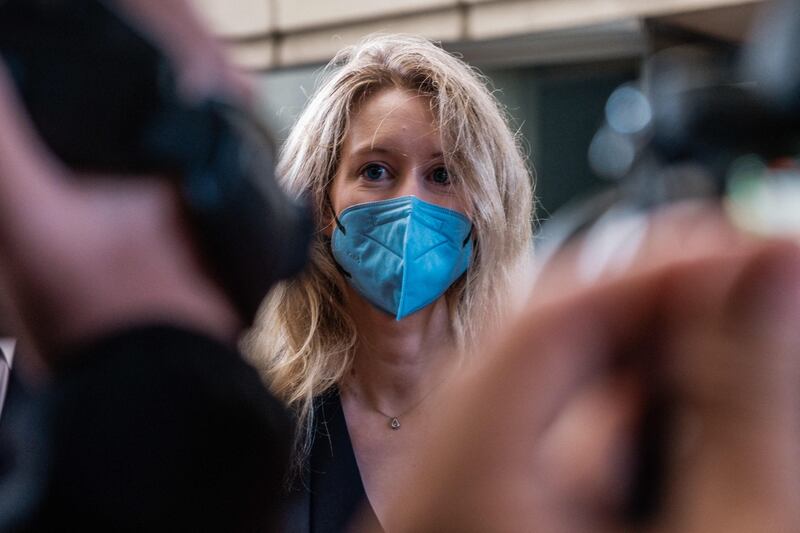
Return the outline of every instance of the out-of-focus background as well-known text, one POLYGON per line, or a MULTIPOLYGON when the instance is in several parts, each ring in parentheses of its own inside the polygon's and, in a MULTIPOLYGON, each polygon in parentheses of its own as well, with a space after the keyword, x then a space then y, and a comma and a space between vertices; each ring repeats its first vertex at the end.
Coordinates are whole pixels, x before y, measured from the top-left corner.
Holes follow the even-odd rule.
POLYGON ((722 57, 731 55, 745 36, 760 0, 268 0, 193 0, 217 34, 227 43, 236 61, 258 75, 264 117, 282 141, 313 90, 320 68, 341 48, 373 32, 402 32, 419 34, 442 43, 446 49, 457 53, 487 76, 519 128, 537 176, 537 210, 540 220, 575 196, 597 189, 604 183, 591 170, 586 158, 589 144, 602 119, 606 100, 615 87, 627 81, 647 78, 643 60, 662 48, 683 43, 697 44, 722 57))

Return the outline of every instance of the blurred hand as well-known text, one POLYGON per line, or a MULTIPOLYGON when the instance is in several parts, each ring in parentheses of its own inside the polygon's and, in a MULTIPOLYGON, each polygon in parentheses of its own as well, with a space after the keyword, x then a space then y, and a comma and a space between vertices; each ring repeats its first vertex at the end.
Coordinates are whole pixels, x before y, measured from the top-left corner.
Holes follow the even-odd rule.
MULTIPOLYGON (((159 320, 198 329, 228 341, 234 340, 241 326, 232 305, 206 271, 195 248, 175 189, 157 176, 131 179, 111 179, 107 176, 74 176, 55 159, 38 139, 13 91, 8 75, 0 63, 0 285, 0 292, 15 315, 17 331, 28 334, 44 355, 51 356, 68 345, 82 342, 121 326, 159 320)), ((221 49, 194 16, 185 1, 126 0, 122 3, 126 12, 159 42, 175 62, 183 87, 189 96, 201 96, 213 92, 227 94, 234 99, 248 98, 249 85, 225 59, 221 49)))
MULTIPOLYGON (((800 314, 800 249, 794 244, 756 242, 736 233, 714 208, 678 209, 660 214, 659 228, 627 271, 588 285, 564 274, 552 275, 547 297, 533 302, 449 391, 448 400, 440 407, 440 432, 421 458, 426 479, 411 479, 384 527, 389 531, 664 531, 797 531, 800 527, 800 333, 795 324, 800 314), (671 423, 665 437, 664 478, 657 513, 645 524, 632 524, 627 513, 640 449, 642 415, 654 391, 669 401, 671 423), (690 244, 678 237, 702 218, 703 233, 690 244)), ((553 268, 568 268, 575 256, 568 253, 553 268)))
POLYGON ((186 98, 206 96, 210 94, 227 96, 234 101, 247 104, 251 103, 254 97, 253 80, 245 73, 231 64, 219 43, 209 32, 203 22, 187 0, 117 0, 117 4, 130 20, 150 36, 171 59, 178 70, 178 83, 186 98))

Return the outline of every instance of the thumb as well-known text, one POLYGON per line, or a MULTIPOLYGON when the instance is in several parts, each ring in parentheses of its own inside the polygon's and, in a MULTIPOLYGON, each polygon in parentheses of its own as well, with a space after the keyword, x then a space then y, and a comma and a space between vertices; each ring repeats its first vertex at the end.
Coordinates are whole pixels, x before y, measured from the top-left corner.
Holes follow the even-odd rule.
POLYGON ((782 383, 790 383, 800 370, 800 360, 797 350, 800 340, 800 265, 800 248, 794 242, 776 242, 770 244, 743 269, 730 296, 723 327, 749 342, 768 350, 764 355, 765 364, 756 366, 767 374, 765 379, 778 379, 782 383))
POLYGON ((725 530, 744 531, 795 531, 800 525, 800 430, 800 329, 800 249, 794 243, 769 243, 752 255, 732 279, 716 323, 707 322, 704 328, 687 324, 687 332, 681 347, 680 370, 675 376, 675 389, 679 400, 676 439, 672 447, 671 487, 667 513, 676 530, 687 531, 725 530))

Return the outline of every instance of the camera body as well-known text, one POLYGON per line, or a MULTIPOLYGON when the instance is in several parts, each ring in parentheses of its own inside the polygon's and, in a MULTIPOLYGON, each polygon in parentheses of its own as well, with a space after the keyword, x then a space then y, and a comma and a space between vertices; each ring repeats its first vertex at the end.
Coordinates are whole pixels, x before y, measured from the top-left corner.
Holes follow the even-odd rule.
POLYGON ((6 64, 29 115, 44 142, 60 160, 73 169, 104 172, 117 176, 155 174, 174 180, 179 187, 198 242, 208 264, 246 321, 252 319, 269 288, 278 280, 295 274, 304 266, 313 226, 311 214, 303 203, 289 199, 275 183, 272 142, 253 116, 222 97, 188 102, 178 92, 175 72, 166 56, 115 12, 113 2, 101 0, 6 0, 0 3, 0 56, 6 64))

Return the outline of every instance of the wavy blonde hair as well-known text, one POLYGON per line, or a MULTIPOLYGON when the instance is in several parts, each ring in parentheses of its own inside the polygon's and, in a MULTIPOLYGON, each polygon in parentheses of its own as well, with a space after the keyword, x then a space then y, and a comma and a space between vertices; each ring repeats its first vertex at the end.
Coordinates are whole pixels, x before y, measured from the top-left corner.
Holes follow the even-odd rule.
MULTIPOLYGON (((429 99, 442 136, 445 165, 457 192, 464 198, 474 226, 476 245, 473 260, 466 274, 445 293, 458 350, 476 345, 483 332, 495 328, 508 306, 512 281, 531 255, 532 180, 517 135, 511 130, 504 110, 490 92, 483 77, 460 60, 424 38, 402 35, 375 35, 339 52, 325 70, 323 80, 295 125, 282 150, 277 172, 289 194, 308 197, 318 212, 318 228, 323 228, 333 219, 327 193, 337 169, 350 118, 361 103, 384 87, 416 91, 429 99)), ((265 376, 274 393, 296 411, 301 429, 297 436, 297 460, 302 464, 313 442, 313 399, 340 382, 352 365, 359 334, 344 305, 344 281, 332 259, 328 241, 320 232, 312 244, 310 263, 302 276, 275 287, 266 301, 250 334, 245 338, 244 349, 265 376)))

